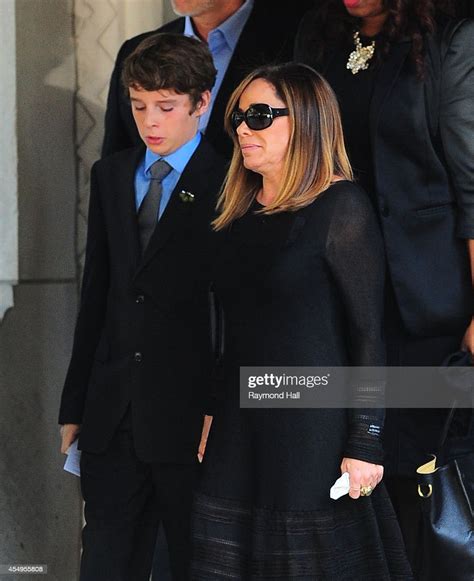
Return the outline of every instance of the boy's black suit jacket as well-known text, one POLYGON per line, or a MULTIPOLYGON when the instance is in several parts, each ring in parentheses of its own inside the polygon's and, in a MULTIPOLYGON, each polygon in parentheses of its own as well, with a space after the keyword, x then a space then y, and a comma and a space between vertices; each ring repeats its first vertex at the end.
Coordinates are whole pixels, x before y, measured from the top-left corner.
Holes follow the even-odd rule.
MULTIPOLYGON (((261 65, 292 60, 294 40, 299 22, 303 14, 314 5, 314 0, 301 0, 290 7, 283 8, 265 0, 255 0, 254 6, 247 22, 240 36, 214 104, 206 131, 206 137, 218 151, 227 157, 231 156, 232 146, 230 138, 225 134, 223 125, 225 109, 231 93, 245 76, 256 67, 261 65)), ((125 59, 144 39, 153 34, 165 32, 170 33, 184 33, 185 18, 179 18, 158 29, 141 34, 125 42, 119 51, 110 82, 105 122, 105 133, 102 151, 103 156, 138 144, 140 140, 131 112, 129 101, 121 82, 120 76, 125 59)))
POLYGON ((92 171, 87 247, 81 302, 75 334, 72 356, 62 396, 59 422, 82 424, 79 442, 80 449, 92 452, 105 451, 130 402, 136 452, 142 460, 150 462, 194 462, 200 437, 211 359, 208 290, 214 238, 210 224, 215 211, 216 198, 225 174, 225 162, 203 138, 183 172, 143 257, 139 249, 134 190, 135 171, 144 153, 144 147, 132 148, 104 158, 95 164, 92 171), (194 194, 194 201, 184 201, 191 196, 179 195, 183 191, 194 194))

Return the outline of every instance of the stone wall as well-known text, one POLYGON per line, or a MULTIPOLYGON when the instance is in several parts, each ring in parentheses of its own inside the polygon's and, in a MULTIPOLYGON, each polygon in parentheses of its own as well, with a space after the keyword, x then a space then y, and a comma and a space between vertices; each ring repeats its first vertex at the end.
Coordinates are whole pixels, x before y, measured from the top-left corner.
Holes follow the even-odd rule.
MULTIPOLYGON (((72 0, 15 0, 16 57, 11 58, 10 66, 15 66, 18 157, 18 243, 19 283, 14 290, 14 307, 8 311, 0 328, 0 474, 0 564, 46 564, 50 570, 45 579, 71 581, 76 578, 80 549, 79 540, 82 510, 77 479, 64 475, 62 469, 63 460, 58 449, 57 413, 59 392, 70 348, 76 309, 77 289, 74 245, 76 182, 73 132, 75 61, 73 35, 72 0)), ((2 202, 11 193, 2 191, 2 202)), ((17 576, 9 575, 0 579, 12 579, 17 576)))
MULTIPOLYGON (((159 26, 162 20, 162 0, 0 0, 0 28, 2 43, 0 55, 0 96, 1 112, 0 154, 2 177, 0 188, 0 306, 5 295, 2 291, 19 279, 14 291, 14 307, 8 310, 0 328, 0 564, 46 564, 49 574, 40 578, 55 581, 75 581, 78 577, 82 507, 78 479, 62 470, 64 458, 59 452, 57 417, 60 394, 69 358, 76 314, 85 225, 89 169, 100 149, 108 81, 117 49, 123 40, 139 32, 159 26), (16 163, 16 140, 18 155, 18 177, 16 163)), ((0 574, 0 580, 17 578, 0 574)))

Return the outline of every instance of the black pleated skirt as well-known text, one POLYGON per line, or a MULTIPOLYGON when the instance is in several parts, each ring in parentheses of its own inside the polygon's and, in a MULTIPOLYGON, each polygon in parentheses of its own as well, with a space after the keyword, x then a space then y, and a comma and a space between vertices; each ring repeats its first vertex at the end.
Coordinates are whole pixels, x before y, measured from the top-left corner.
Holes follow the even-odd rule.
MULTIPOLYGON (((391 504, 383 484, 379 485, 370 497, 353 500, 346 496, 336 501, 329 499, 329 487, 340 474, 339 466, 341 458, 326 452, 332 448, 313 436, 318 433, 314 410, 241 410, 237 408, 218 414, 213 424, 204 461, 202 478, 194 501, 192 579, 196 581, 255 580, 374 581, 395 580, 406 581, 413 578, 406 557, 400 530, 391 504)), ((341 410, 333 410, 335 423, 341 410)))

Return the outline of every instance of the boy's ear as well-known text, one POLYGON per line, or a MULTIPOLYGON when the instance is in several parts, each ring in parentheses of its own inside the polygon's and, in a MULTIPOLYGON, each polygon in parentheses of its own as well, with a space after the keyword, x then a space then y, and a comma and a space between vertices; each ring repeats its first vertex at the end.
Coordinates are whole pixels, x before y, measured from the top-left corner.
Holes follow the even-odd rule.
POLYGON ((195 113, 198 117, 203 115, 208 109, 210 104, 211 95, 211 91, 206 91, 201 94, 201 96, 200 100, 197 104, 195 108, 195 113))

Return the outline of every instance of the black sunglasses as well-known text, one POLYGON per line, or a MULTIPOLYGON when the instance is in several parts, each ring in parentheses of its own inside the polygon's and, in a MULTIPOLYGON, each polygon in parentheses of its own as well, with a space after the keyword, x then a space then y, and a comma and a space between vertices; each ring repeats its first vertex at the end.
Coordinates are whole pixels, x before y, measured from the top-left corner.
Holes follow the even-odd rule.
POLYGON ((245 120, 248 127, 253 130, 262 130, 271 126, 275 118, 281 116, 288 116, 290 111, 286 108, 274 108, 266 104, 257 103, 259 104, 253 104, 244 112, 238 109, 233 111, 231 117, 231 124, 234 131, 236 131, 237 127, 245 120))

